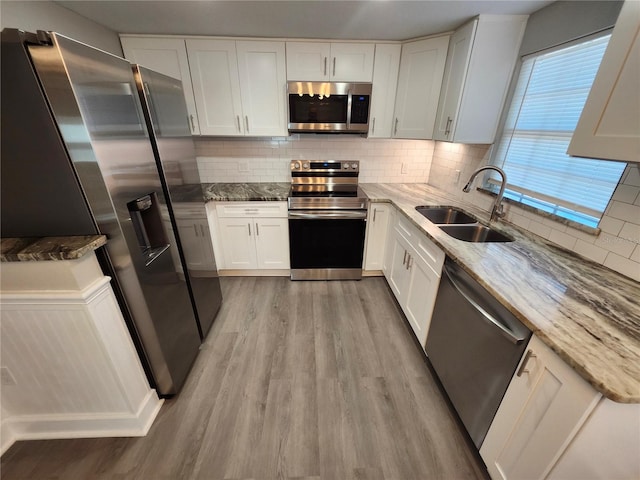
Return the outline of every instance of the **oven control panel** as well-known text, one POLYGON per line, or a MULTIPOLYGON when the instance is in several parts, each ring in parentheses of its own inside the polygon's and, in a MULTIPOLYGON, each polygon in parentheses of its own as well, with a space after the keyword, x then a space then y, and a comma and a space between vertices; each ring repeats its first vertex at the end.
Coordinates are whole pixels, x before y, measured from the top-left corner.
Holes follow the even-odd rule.
POLYGON ((359 173, 359 161, 355 160, 343 161, 336 161, 332 160, 324 161, 298 160, 292 160, 290 164, 291 171, 294 172, 325 173, 346 172, 359 173))

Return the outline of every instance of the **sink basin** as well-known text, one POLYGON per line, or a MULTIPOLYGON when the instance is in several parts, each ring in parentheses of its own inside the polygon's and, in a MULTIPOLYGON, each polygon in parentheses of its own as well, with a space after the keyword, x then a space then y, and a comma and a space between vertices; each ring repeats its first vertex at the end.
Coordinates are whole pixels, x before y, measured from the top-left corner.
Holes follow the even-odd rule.
POLYGON ((483 225, 476 224, 474 225, 443 225, 438 228, 456 239, 468 242, 511 242, 513 239, 497 231, 483 225))
POLYGON ((415 207, 418 212, 434 224, 467 224, 476 223, 477 220, 461 210, 453 207, 440 207, 418 206, 415 207))

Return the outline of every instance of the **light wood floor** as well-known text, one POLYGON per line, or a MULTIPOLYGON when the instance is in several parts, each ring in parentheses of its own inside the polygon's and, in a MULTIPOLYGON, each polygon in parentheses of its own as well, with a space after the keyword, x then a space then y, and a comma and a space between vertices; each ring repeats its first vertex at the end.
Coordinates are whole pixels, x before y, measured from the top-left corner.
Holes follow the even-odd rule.
POLYGON ((18 442, 1 458, 1 480, 58 478, 71 479, 330 479, 467 479, 488 478, 444 400, 383 279, 370 277, 358 282, 292 282, 285 278, 222 278, 224 304, 181 394, 166 402, 146 438, 85 439, 18 442))

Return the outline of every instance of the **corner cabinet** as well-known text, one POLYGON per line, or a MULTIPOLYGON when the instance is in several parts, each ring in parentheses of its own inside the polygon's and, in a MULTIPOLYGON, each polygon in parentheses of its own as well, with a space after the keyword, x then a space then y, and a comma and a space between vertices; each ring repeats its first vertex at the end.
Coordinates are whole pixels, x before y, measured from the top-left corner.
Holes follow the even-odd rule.
POLYGON ((390 138, 392 134, 394 118, 395 96, 397 88, 399 66, 401 53, 401 44, 376 44, 373 74, 373 86, 371 100, 369 127, 368 138, 390 138))
POLYGON ((298 81, 324 81, 359 82, 371 82, 374 62, 375 43, 339 43, 317 42, 286 42, 286 49, 287 61, 286 74, 287 80, 298 81))
POLYGON ((456 31, 450 41, 433 135, 433 139, 461 143, 473 143, 484 144, 493 143, 527 21, 527 15, 481 15, 456 31))
POLYGON ((163 74, 181 80, 189 117, 188 120, 192 135, 200 134, 197 111, 193 91, 185 42, 184 38, 172 38, 129 36, 121 35, 120 39, 125 58, 131 62, 136 63, 163 74))
POLYGON ((246 136, 287 136, 285 99, 286 77, 285 42, 217 40, 219 39, 186 39, 186 47, 190 65, 194 94, 200 122, 200 134, 205 135, 246 136))
POLYGON ((634 162, 640 162, 640 1, 626 0, 623 5, 605 53, 569 146, 567 154, 574 156, 634 162))
POLYGON ((525 354, 506 392, 502 402, 480 449, 480 453, 493 479, 541 479, 546 477, 601 397, 590 385, 534 335, 530 341, 525 354))
POLYGON ((364 270, 369 271, 381 271, 383 268, 385 254, 390 211, 393 207, 389 204, 381 203, 370 203, 368 211, 367 228, 365 250, 364 270))
POLYGON ((397 214, 389 239, 391 243, 386 277, 391 289, 396 297, 420 344, 424 348, 438 289, 445 256, 444 252, 401 215, 397 214))
POLYGON ((287 208, 286 202, 220 202, 215 205, 222 262, 219 270, 289 270, 289 248, 287 208))
POLYGON ((442 36, 403 44, 400 63, 392 134, 392 138, 423 139, 432 139, 433 133, 449 41, 449 36, 442 36))

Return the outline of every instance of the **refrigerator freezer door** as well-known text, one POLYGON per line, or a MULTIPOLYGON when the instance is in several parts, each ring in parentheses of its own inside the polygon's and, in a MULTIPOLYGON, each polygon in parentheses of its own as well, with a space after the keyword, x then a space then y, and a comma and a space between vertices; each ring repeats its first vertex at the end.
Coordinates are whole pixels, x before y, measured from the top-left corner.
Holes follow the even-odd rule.
POLYGON ((158 168, 162 174, 170 217, 177 238, 182 265, 190 285, 190 290, 197 314, 203 340, 206 336, 221 305, 222 295, 208 227, 204 228, 207 223, 207 217, 196 160, 194 144, 188 122, 188 115, 181 82, 175 79, 136 65, 134 71, 147 121, 158 168), (208 262, 203 262, 202 249, 211 252, 208 262), (184 204, 188 204, 188 208, 180 208, 184 204))

